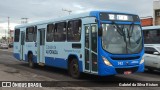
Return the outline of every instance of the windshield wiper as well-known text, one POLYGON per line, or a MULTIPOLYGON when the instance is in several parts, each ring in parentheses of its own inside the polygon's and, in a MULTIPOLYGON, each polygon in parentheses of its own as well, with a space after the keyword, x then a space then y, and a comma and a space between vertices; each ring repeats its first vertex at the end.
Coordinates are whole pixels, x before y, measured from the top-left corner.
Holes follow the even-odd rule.
POLYGON ((116 28, 118 32, 121 36, 125 36, 124 30, 123 32, 124 25, 123 28, 120 28, 117 24, 113 23, 116 25, 116 28))
POLYGON ((133 31, 134 27, 134 23, 132 23, 129 28, 128 30, 127 28, 127 32, 128 32, 127 36, 129 40, 129 44, 131 45, 130 39, 132 36, 133 31))
POLYGON ((122 36, 123 36, 124 40, 124 41, 126 44, 126 53, 128 53, 127 46, 128 48, 126 37, 124 29, 124 24, 122 28, 118 27, 120 26, 118 25, 117 24, 113 22, 116 27, 118 33, 122 36))

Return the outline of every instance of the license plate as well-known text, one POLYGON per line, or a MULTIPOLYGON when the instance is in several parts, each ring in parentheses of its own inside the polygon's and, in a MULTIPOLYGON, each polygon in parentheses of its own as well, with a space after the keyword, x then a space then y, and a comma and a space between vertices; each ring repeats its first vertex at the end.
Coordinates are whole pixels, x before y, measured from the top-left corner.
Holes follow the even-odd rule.
POLYGON ((125 73, 127 75, 133 73, 130 71, 124 71, 124 75, 125 73))

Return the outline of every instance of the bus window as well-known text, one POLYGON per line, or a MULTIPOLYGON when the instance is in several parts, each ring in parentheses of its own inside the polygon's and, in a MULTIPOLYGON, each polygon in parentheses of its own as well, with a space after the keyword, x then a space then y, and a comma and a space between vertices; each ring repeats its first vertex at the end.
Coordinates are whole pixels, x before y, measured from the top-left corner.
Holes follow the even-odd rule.
POLYGON ((67 41, 80 41, 81 35, 81 20, 71 20, 73 21, 69 21, 68 24, 67 37, 67 41))
POLYGON ((36 42, 37 36, 37 26, 35 26, 34 29, 34 42, 36 42))
POLYGON ((147 44, 159 44, 160 42, 160 30, 158 29, 153 29, 151 30, 143 30, 144 38, 144 43, 147 44))
POLYGON ((34 32, 34 27, 29 27, 28 29, 27 27, 26 34, 26 42, 33 42, 34 32))
MULTIPOLYGON (((90 27, 89 26, 85 26, 85 44, 86 48, 89 48, 89 31, 90 27)), ((88 54, 87 53, 87 55, 88 55, 88 54)))
POLYGON ((92 25, 91 28, 92 36, 91 34, 92 41, 91 45, 92 43, 92 50, 95 52, 97 52, 97 26, 96 25, 92 25))
POLYGON ((19 42, 20 29, 16 29, 15 32, 14 42, 19 42))
POLYGON ((54 35, 54 41, 65 41, 66 39, 66 22, 60 22, 62 23, 57 23, 55 24, 54 35))
POLYGON ((52 42, 53 40, 54 27, 54 25, 53 24, 49 24, 48 26, 47 24, 47 32, 46 41, 48 42, 52 42))

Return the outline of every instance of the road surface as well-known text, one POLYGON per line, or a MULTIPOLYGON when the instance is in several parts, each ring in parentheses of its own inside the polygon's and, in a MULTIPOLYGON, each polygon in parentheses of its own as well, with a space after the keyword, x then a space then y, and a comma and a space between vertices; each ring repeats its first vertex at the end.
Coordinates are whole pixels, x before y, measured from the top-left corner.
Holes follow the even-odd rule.
MULTIPOLYGON (((34 90, 54 90, 52 89, 69 90, 107 90, 105 89, 112 90, 116 90, 114 89, 121 90, 138 90, 142 89, 149 90, 156 90, 160 89, 159 87, 115 87, 115 83, 114 82, 133 81, 148 81, 146 82, 153 81, 160 81, 160 72, 158 71, 150 72, 146 71, 143 73, 137 73, 129 75, 120 75, 104 77, 101 77, 93 75, 84 74, 84 76, 80 79, 74 79, 70 77, 67 73, 67 70, 60 69, 51 67, 44 66, 46 67, 37 66, 36 68, 32 69, 28 67, 28 63, 21 61, 16 60, 13 56, 12 54, 12 50, 0 50, 0 81, 60 81, 61 82, 66 81, 63 83, 59 83, 57 82, 56 87, 36 88, 32 88, 34 90), (105 87, 105 85, 107 86, 111 86, 109 87, 105 87), (64 84, 66 85, 61 85, 64 84), (85 84, 86 86, 83 85, 85 84)), ((13 89, 18 90, 24 89, 25 90, 27 89, 28 90, 31 88, 11 88, 9 89, 15 90, 13 89)), ((0 90, 8 90, 9 88, 0 88, 0 90)))

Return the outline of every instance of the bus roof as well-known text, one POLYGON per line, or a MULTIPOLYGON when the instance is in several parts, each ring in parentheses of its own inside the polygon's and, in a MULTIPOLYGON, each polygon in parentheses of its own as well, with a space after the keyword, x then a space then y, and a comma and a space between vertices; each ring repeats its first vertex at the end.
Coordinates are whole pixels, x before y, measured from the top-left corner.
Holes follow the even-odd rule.
POLYGON ((155 29, 160 29, 160 25, 158 26, 152 26, 142 27, 142 30, 147 30, 150 29, 148 30, 155 29))
POLYGON ((127 13, 123 12, 119 12, 113 11, 115 12, 111 11, 105 11, 101 10, 103 11, 90 11, 79 14, 68 15, 64 17, 59 17, 52 19, 40 21, 36 22, 30 23, 19 25, 18 25, 14 28, 19 28, 32 26, 44 24, 52 23, 58 21, 63 21, 71 19, 74 19, 88 17, 96 17, 100 12, 113 13, 126 14, 133 15, 137 15, 135 14, 127 13))

